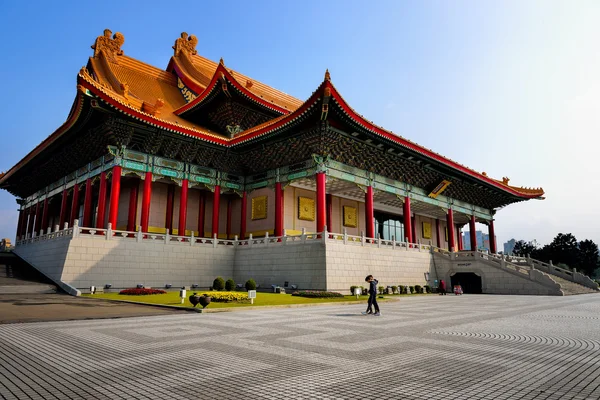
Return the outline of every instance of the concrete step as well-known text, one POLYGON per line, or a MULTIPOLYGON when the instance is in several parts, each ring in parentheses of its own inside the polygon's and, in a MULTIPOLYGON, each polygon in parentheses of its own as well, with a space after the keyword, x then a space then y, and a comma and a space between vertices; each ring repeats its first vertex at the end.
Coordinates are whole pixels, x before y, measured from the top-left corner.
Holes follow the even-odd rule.
POLYGON ((591 293, 597 293, 597 291, 579 284, 567 280, 551 274, 547 274, 551 277, 550 278, 561 285, 561 288, 566 295, 571 295, 591 293))
POLYGON ((45 294, 56 293, 57 289, 55 285, 41 284, 37 284, 33 283, 31 284, 5 285, 0 285, 0 295, 7 294, 45 294))

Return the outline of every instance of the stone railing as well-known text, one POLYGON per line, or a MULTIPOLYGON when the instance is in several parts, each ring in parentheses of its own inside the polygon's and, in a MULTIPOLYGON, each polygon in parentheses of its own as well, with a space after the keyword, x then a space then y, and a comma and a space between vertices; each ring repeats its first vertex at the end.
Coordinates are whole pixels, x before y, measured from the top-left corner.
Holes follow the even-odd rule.
POLYGON ((508 256, 488 253, 484 253, 479 251, 463 251, 451 253, 443 249, 434 248, 433 251, 452 260, 468 260, 481 259, 493 264, 500 268, 517 274, 526 275, 530 277, 536 276, 541 272, 559 277, 595 290, 599 290, 599 285, 587 276, 576 271, 572 271, 555 266, 551 263, 546 263, 528 257, 508 256))
MULTIPOLYGON (((136 242, 190 245, 211 245, 215 247, 220 245, 233 246, 257 246, 284 245, 296 243, 312 243, 316 241, 341 243, 345 245, 366 246, 373 248, 379 248, 397 250, 428 252, 433 251, 433 246, 416 243, 399 242, 394 239, 389 240, 370 238, 363 236, 348 235, 346 231, 342 234, 325 231, 318 233, 307 233, 304 228, 300 235, 287 235, 284 230, 284 236, 269 236, 268 233, 263 237, 254 238, 251 233, 247 239, 238 239, 237 235, 232 239, 219 239, 216 235, 212 238, 196 237, 192 234, 188 236, 171 235, 168 230, 164 233, 143 233, 139 231, 131 231, 113 230, 109 222, 107 229, 80 227, 76 219, 74 224, 71 228, 66 223, 61 231, 57 225, 54 231, 49 231, 44 235, 42 231, 38 236, 34 234, 30 237, 17 241, 16 245, 21 246, 48 240, 54 240, 62 238, 86 238, 98 240, 115 240, 136 242)), ((447 251, 438 248, 434 251, 447 251)))

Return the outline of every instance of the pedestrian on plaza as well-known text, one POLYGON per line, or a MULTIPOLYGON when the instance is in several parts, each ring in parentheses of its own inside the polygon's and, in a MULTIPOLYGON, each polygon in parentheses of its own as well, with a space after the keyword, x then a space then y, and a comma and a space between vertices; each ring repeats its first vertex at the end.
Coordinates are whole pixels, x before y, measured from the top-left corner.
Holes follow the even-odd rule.
POLYGON ((440 282, 439 289, 439 294, 442 295, 446 295, 446 285, 444 281, 445 280, 441 280, 440 282))
POLYGON ((367 315, 372 314, 376 316, 380 316, 380 310, 376 299, 377 293, 377 288, 378 280, 374 279, 373 275, 368 275, 364 280, 369 283, 369 297, 367 311, 361 314, 367 315), (373 314, 373 307, 375 308, 375 313, 373 314))

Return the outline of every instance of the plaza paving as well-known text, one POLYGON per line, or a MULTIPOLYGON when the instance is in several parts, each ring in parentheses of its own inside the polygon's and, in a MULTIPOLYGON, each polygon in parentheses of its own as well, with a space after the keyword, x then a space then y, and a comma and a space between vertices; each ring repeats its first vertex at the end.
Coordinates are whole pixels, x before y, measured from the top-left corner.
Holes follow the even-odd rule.
POLYGON ((382 304, 382 317, 362 316, 363 305, 327 306, 197 314, 180 314, 132 318, 0 325, 0 396, 7 399, 256 399, 599 399, 600 392, 600 294, 564 297, 492 296, 420 296, 382 304))

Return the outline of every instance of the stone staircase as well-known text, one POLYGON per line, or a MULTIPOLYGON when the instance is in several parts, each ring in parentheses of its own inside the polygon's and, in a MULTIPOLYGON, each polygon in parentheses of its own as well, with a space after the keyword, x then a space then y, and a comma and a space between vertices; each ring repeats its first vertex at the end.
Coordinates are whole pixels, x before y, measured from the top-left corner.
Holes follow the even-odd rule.
POLYGON ((577 283, 572 282, 552 274, 548 274, 552 280, 556 282, 561 285, 561 289, 565 295, 571 295, 593 293, 599 293, 596 290, 589 288, 577 283))
POLYGON ((0 295, 27 294, 42 294, 57 293, 57 287, 50 281, 28 264, 18 257, 10 253, 0 253, 0 295))

